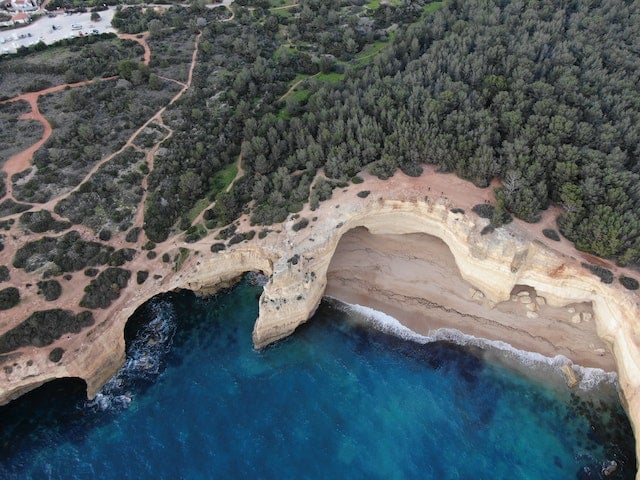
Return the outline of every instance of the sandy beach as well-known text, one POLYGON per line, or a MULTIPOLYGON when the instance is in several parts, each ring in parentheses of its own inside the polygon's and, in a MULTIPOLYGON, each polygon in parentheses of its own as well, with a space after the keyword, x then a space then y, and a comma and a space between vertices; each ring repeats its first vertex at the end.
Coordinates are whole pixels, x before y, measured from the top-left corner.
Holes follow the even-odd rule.
POLYGON ((341 239, 328 271, 326 295, 347 303, 367 306, 391 315, 413 331, 425 335, 439 328, 452 328, 472 336, 505 342, 518 349, 542 354, 549 357, 564 355, 578 365, 616 371, 614 359, 608 348, 597 336, 591 303, 570 304, 563 307, 550 307, 531 287, 515 286, 510 301, 494 305, 462 278, 453 256, 445 243, 436 237, 424 234, 390 235, 373 235, 363 228, 348 231, 341 239))

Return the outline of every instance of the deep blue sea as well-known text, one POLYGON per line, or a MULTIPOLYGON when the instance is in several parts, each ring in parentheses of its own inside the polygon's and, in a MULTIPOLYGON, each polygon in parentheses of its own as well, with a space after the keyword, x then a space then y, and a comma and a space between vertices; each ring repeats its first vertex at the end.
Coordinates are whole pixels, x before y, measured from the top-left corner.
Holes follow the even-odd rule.
POLYGON ((259 353, 252 349, 251 338, 261 287, 245 279, 235 288, 212 298, 198 298, 189 292, 170 293, 154 298, 138 310, 127 326, 128 363, 93 402, 85 400, 82 382, 55 381, 0 409, 0 479, 190 479, 237 478, 292 479, 532 479, 633 478, 635 467, 632 431, 618 402, 607 403, 573 396, 526 379, 497 364, 484 362, 474 350, 442 342, 421 344, 389 335, 354 320, 345 308, 325 301, 313 318, 289 338, 259 353), (619 465, 614 475, 603 477, 602 467, 614 459, 619 465))

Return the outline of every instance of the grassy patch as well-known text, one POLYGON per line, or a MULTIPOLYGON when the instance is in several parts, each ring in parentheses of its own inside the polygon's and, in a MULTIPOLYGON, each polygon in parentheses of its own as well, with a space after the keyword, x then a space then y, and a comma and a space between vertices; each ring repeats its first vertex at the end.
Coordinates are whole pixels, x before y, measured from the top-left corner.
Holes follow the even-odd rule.
POLYGON ((235 178, 238 172, 238 169, 235 163, 234 163, 215 173, 209 180, 209 191, 206 197, 197 202, 189 211, 187 214, 188 220, 192 223, 199 214, 208 206, 209 206, 217 194, 227 188, 235 178))
POLYGON ((208 206, 209 206, 211 202, 208 198, 204 198, 197 202, 190 210, 187 215, 190 223, 192 223, 199 214, 203 210, 208 206))
POLYGON ((272 13, 281 17, 290 18, 293 16, 293 12, 291 11, 295 9, 296 8, 274 8, 270 9, 271 12, 272 13))
POLYGON ((223 169, 215 173, 211 178, 209 182, 210 189, 209 193, 209 197, 214 196, 228 187, 235 178, 238 172, 238 169, 235 163, 229 165, 223 169))
POLYGON ((287 111, 286 112, 286 107, 282 107, 278 112, 276 116, 280 119, 283 120, 287 120, 291 118, 287 111))
POLYGON ((394 31, 389 34, 388 40, 384 41, 377 41, 372 44, 368 45, 357 55, 352 62, 358 66, 362 66, 370 64, 375 56, 377 54, 381 51, 388 45, 391 43, 394 37, 394 31))
POLYGON ((302 102, 306 102, 306 101, 309 97, 310 93, 309 89, 295 89, 292 94, 295 99, 302 103, 302 102))
POLYGON ((280 7, 292 5, 298 2, 296 1, 298 0, 269 0, 269 5, 270 3, 271 8, 275 8, 280 7))
POLYGON ((346 74, 342 73, 331 72, 329 73, 322 73, 316 76, 317 80, 330 83, 339 83, 343 81, 346 74))
POLYGON ((424 7, 423 11, 428 14, 433 13, 439 10, 445 5, 445 1, 437 1, 429 4, 424 7))

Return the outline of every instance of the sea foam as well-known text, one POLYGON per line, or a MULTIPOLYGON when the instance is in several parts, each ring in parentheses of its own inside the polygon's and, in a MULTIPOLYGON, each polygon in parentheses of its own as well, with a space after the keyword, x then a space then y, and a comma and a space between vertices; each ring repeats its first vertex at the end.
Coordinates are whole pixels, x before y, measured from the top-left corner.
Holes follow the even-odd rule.
POLYGON ((168 300, 154 299, 149 304, 150 311, 152 320, 142 327, 128 347, 126 361, 117 373, 102 388, 93 400, 87 402, 87 407, 102 411, 128 408, 133 396, 130 390, 133 384, 140 381, 153 381, 161 372, 163 358, 170 349, 176 329, 175 313, 172 305, 168 300))
POLYGON ((526 372, 517 366, 536 371, 535 378, 546 377, 546 374, 553 374, 557 380, 565 379, 560 369, 567 364, 577 375, 580 380, 578 386, 581 391, 609 390, 618 388, 616 372, 607 372, 598 368, 585 367, 575 364, 568 358, 562 355, 550 357, 534 352, 520 350, 503 341, 485 339, 466 334, 458 330, 450 328, 442 328, 432 331, 430 335, 423 335, 415 332, 404 325, 395 318, 383 312, 357 304, 349 304, 328 296, 337 307, 348 313, 355 314, 356 320, 362 322, 383 333, 396 336, 405 340, 421 344, 426 344, 436 342, 449 342, 457 345, 477 348, 486 353, 492 353, 496 360, 508 366, 514 367, 522 373, 531 377, 534 371, 526 372))

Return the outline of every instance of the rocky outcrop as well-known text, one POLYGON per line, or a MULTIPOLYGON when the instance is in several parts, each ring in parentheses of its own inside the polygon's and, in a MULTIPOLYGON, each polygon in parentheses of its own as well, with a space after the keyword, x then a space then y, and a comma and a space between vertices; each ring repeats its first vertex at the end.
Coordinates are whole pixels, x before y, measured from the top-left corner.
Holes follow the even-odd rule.
POLYGON ((318 225, 313 235, 299 240, 297 246, 275 263, 273 274, 260 300, 260 314, 254 329, 253 337, 256 348, 260 348, 289 334, 312 315, 322 296, 326 285, 326 272, 339 240, 344 233, 356 227, 364 227, 374 234, 426 233, 442 239, 450 248, 462 277, 483 293, 486 298, 495 303, 508 301, 515 285, 530 285, 550 306, 561 306, 582 302, 592 302, 598 334, 610 348, 615 356, 623 402, 636 432, 640 424, 640 354, 638 330, 635 323, 640 313, 636 295, 600 282, 598 278, 587 271, 574 259, 557 254, 540 242, 527 240, 511 228, 498 229, 493 234, 482 236, 480 232, 486 221, 451 212, 442 201, 384 201, 373 201, 362 207, 350 207, 334 218, 331 224, 318 225), (290 261, 294 256, 298 257, 296 263, 290 261))
POLYGON ((274 255, 272 251, 253 245, 244 245, 231 251, 218 253, 208 258, 194 259, 184 266, 182 272, 173 272, 160 279, 135 288, 128 288, 123 296, 106 311, 96 311, 96 316, 102 315, 102 320, 96 322, 95 326, 67 339, 62 339, 65 354, 59 363, 53 364, 48 359, 49 349, 26 349, 12 356, 13 365, 9 374, 6 368, 4 378, 0 378, 0 406, 51 380, 69 377, 84 379, 87 385, 87 395, 91 399, 118 370, 125 360, 125 349, 124 328, 127 321, 139 306, 157 294, 178 289, 188 289, 205 294, 210 294, 229 285, 242 274, 249 271, 260 271, 268 275, 272 273, 274 255))
POLYGON ((66 352, 61 361, 53 367, 49 361, 32 363, 31 368, 7 377, 0 385, 0 403, 5 402, 51 379, 65 376, 85 379, 90 398, 115 373, 124 360, 124 327, 127 320, 139 305, 158 293, 180 288, 209 293, 247 271, 261 271, 270 277, 259 300, 259 315, 253 333, 254 347, 260 348, 287 336, 313 315, 325 291, 327 270, 341 236, 353 228, 364 227, 374 234, 425 233, 442 239, 450 249, 461 274, 488 301, 496 303, 508 301, 515 285, 528 285, 549 305, 558 306, 591 301, 598 334, 611 349, 615 357, 623 401, 635 430, 640 426, 640 353, 638 332, 635 323, 640 313, 636 294, 600 282, 598 278, 580 266, 578 260, 558 254, 540 242, 527 239, 510 226, 486 235, 479 234, 487 221, 462 213, 453 213, 443 199, 396 200, 371 198, 358 200, 321 217, 313 226, 297 232, 292 229, 294 221, 285 224, 282 234, 253 241, 219 253, 201 255, 185 264, 180 272, 130 291, 114 304, 112 317, 97 323, 80 343, 62 346, 66 352))

